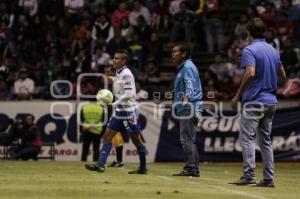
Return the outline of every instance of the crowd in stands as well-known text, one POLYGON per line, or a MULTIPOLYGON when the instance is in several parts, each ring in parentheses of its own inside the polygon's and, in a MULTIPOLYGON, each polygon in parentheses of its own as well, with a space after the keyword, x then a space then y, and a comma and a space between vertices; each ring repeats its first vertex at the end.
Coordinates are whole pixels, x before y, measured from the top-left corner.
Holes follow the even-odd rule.
MULTIPOLYGON (((246 27, 247 21, 251 18, 260 16, 267 25, 266 40, 280 53, 282 61, 290 79, 289 85, 281 85, 277 95, 288 96, 300 96, 300 81, 300 0, 249 0, 249 6, 238 20, 231 20, 229 11, 230 6, 226 0, 1 0, 0 5, 0 100, 52 99, 51 90, 56 95, 67 96, 74 99, 76 95, 77 77, 83 73, 111 72, 106 69, 111 67, 113 54, 118 49, 129 49, 131 59, 129 65, 140 87, 148 91, 147 86, 156 88, 160 81, 160 65, 169 54, 164 53, 164 49, 171 46, 177 42, 187 42, 194 49, 215 55, 212 65, 199 65, 206 98, 231 99, 240 83, 243 73, 239 66, 242 48, 249 43, 246 27), (62 80, 50 89, 50 84, 55 80, 62 80), (72 88, 62 81, 67 80, 71 82, 72 88), (160 35, 168 35, 167 41, 160 35)), ((83 94, 95 94, 99 88, 99 80, 95 77, 82 78, 80 87, 83 94)))

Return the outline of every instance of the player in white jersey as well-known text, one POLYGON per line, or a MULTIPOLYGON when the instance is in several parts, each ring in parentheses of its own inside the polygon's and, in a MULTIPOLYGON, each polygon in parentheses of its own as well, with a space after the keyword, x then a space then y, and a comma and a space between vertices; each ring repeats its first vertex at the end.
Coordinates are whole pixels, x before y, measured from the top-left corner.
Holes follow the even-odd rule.
POLYGON ((105 165, 109 154, 112 147, 112 139, 117 132, 126 132, 129 136, 134 144, 137 148, 138 153, 140 161, 140 165, 138 169, 127 173, 132 174, 147 174, 146 161, 146 149, 142 141, 140 134, 141 128, 139 122, 137 111, 137 105, 135 99, 136 94, 135 81, 131 71, 127 68, 126 63, 128 59, 128 54, 126 50, 118 50, 115 54, 113 59, 114 67, 116 70, 116 77, 110 77, 113 81, 113 92, 116 98, 116 102, 112 105, 116 106, 116 108, 110 119, 107 127, 105 132, 103 136, 103 144, 99 158, 98 164, 86 165, 87 169, 92 171, 105 172, 105 165))

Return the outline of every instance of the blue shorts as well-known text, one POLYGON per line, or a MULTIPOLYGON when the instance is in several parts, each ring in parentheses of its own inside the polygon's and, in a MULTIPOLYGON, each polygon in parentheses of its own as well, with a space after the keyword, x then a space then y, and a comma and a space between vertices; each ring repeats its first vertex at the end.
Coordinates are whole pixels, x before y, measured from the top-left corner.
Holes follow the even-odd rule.
POLYGON ((141 129, 141 126, 139 122, 137 110, 133 111, 116 111, 111 117, 108 124, 108 128, 112 129, 113 130, 118 131, 122 133, 129 133, 127 134, 134 133, 140 133, 141 129))

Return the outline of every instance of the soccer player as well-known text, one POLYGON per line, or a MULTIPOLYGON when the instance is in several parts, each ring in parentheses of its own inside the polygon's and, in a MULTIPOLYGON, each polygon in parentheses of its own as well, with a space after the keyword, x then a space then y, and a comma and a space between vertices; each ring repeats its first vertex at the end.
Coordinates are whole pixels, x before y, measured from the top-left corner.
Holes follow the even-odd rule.
POLYGON ((180 142, 182 146, 185 163, 183 170, 179 173, 173 176, 193 176, 198 177, 200 176, 199 167, 199 161, 198 152, 196 144, 196 138, 195 123, 200 116, 202 111, 202 90, 199 75, 197 68, 194 64, 190 58, 190 52, 189 48, 185 45, 176 45, 172 51, 172 61, 178 65, 178 70, 174 84, 174 105, 176 116, 179 117, 180 133, 180 142))
POLYGON ((112 139, 117 132, 127 133, 132 141, 136 147, 139 155, 140 165, 138 169, 133 171, 129 171, 129 174, 147 174, 146 159, 146 149, 142 141, 140 134, 140 126, 138 116, 137 104, 135 100, 136 92, 135 84, 135 80, 131 72, 126 65, 128 58, 128 54, 126 50, 117 50, 114 56, 113 61, 114 68, 116 69, 116 77, 110 77, 113 81, 113 93, 116 98, 116 102, 113 104, 116 108, 113 114, 110 119, 107 127, 105 132, 103 136, 103 145, 99 156, 99 160, 97 164, 87 165, 86 166, 87 169, 93 171, 104 172, 107 159, 112 147, 112 139))
POLYGON ((272 121, 277 103, 276 93, 277 85, 277 74, 283 82, 287 81, 286 75, 278 54, 274 48, 265 41, 264 35, 266 27, 262 20, 259 18, 254 18, 249 21, 246 28, 254 40, 247 46, 243 49, 241 61, 241 67, 246 69, 241 85, 232 101, 233 109, 237 106, 238 102, 242 96, 242 110, 240 126, 240 132, 239 137, 242 150, 243 162, 243 176, 238 180, 230 183, 232 184, 241 185, 257 184, 255 186, 270 187, 274 187, 274 162, 271 138, 272 121), (260 147, 263 163, 263 179, 256 184, 255 175, 255 148, 256 134, 258 137, 258 143, 260 147))

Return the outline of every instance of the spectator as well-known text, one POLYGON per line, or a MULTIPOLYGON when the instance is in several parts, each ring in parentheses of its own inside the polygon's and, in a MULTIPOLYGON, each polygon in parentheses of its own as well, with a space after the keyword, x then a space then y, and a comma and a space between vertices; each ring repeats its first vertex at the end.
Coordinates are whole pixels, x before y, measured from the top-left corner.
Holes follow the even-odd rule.
POLYGON ((126 39, 127 38, 125 38, 121 35, 121 31, 120 28, 115 28, 114 31, 114 37, 108 42, 107 47, 107 52, 111 55, 109 56, 113 56, 116 50, 121 49, 128 49, 128 43, 126 39))
POLYGON ((265 34, 266 42, 272 45, 278 52, 279 54, 280 52, 280 42, 278 38, 276 37, 275 32, 274 30, 267 30, 265 34))
POLYGON ((121 26, 121 22, 123 18, 127 18, 127 20, 129 16, 129 12, 127 8, 127 4, 125 2, 121 2, 119 5, 118 9, 114 11, 114 12, 112 16, 112 25, 115 29, 115 27, 119 28, 121 26))
POLYGON ((184 31, 184 40, 190 42, 191 42, 192 36, 192 27, 195 21, 195 13, 187 8, 187 3, 186 1, 182 1, 180 4, 180 9, 173 17, 173 26, 171 36, 171 43, 175 42, 180 29, 183 29, 184 31))
POLYGON ((156 83, 160 81, 160 74, 159 69, 158 69, 154 60, 149 60, 144 71, 139 77, 139 81, 143 82, 156 83))
POLYGON ((25 13, 32 17, 36 15, 38 11, 38 0, 19 0, 18 2, 18 6, 22 9, 23 13, 25 13))
POLYGON ((209 68, 218 78, 218 80, 221 80, 224 74, 225 70, 225 65, 223 61, 223 56, 220 54, 216 54, 214 58, 214 63, 212 63, 209 67, 209 68))
POLYGON ((10 158, 16 160, 20 159, 25 160, 34 159, 32 160, 37 160, 37 157, 41 150, 42 141, 41 140, 38 128, 37 127, 34 122, 35 119, 34 116, 29 114, 25 118, 24 125, 22 129, 20 137, 22 142, 21 145, 14 147, 10 147, 9 152, 10 158))
POLYGON ((293 43, 291 39, 287 39, 285 43, 284 42, 283 46, 284 44, 283 49, 280 55, 283 66, 285 66, 285 68, 289 77, 290 78, 295 77, 297 72, 299 71, 299 67, 297 67, 297 65, 299 62, 297 54, 293 47, 293 43))
POLYGON ((31 79, 26 76, 28 76, 28 72, 26 68, 25 69, 24 67, 19 70, 19 79, 14 82, 14 93, 17 99, 20 100, 30 100, 35 89, 34 81, 31 79))
POLYGON ((224 25, 222 20, 221 20, 223 17, 223 13, 224 9, 222 4, 221 4, 219 0, 207 0, 205 4, 205 13, 204 11, 205 16, 204 20, 206 35, 206 40, 208 51, 211 53, 215 51, 214 44, 215 39, 217 42, 217 50, 220 51, 223 49, 224 45, 224 25))
POLYGON ((94 54, 92 56, 92 70, 100 72, 98 71, 104 72, 104 68, 107 66, 112 64, 112 60, 109 54, 105 52, 104 53, 103 46, 96 46, 96 48, 94 50, 94 54))
POLYGON ((13 99, 13 96, 10 90, 10 89, 7 88, 7 84, 4 80, 0 80, 0 101, 8 101, 13 99))
POLYGON ((234 33, 236 37, 242 45, 246 44, 247 42, 247 29, 246 25, 247 27, 248 18, 246 14, 242 14, 240 17, 240 21, 236 24, 234 31, 234 33))
POLYGON ((210 70, 205 70, 203 73, 203 79, 204 97, 206 98, 214 100, 218 99, 220 94, 218 90, 219 90, 219 83, 216 75, 210 70))
POLYGON ((9 8, 5 3, 6 2, 0 2, 0 21, 5 23, 6 25, 7 23, 8 28, 11 28, 14 22, 15 15, 9 8))
POLYGON ((136 33, 134 33, 132 42, 129 43, 129 49, 131 53, 132 61, 131 59, 133 66, 134 66, 139 69, 141 69, 142 64, 145 56, 143 53, 144 52, 144 48, 143 44, 140 39, 139 35, 136 33))
POLYGON ((40 15, 41 15, 44 22, 46 22, 46 24, 53 24, 60 18, 64 16, 64 12, 65 8, 64 4, 64 0, 44 0, 40 1, 40 15))
POLYGON ((84 4, 84 0, 65 0, 64 3, 67 17, 69 18, 71 24, 76 24, 79 19, 79 13, 82 8, 83 8, 84 4))
POLYGON ((274 28, 276 24, 276 15, 277 17, 276 9, 273 2, 268 2, 264 4, 265 11, 262 13, 261 13, 259 17, 262 19, 268 28, 274 28))
POLYGON ((145 18, 141 15, 137 17, 137 24, 138 25, 134 26, 134 32, 139 35, 140 40, 145 44, 150 40, 150 36, 152 31, 150 26, 146 23, 145 18))
POLYGON ((279 15, 276 26, 277 34, 281 43, 285 43, 286 39, 289 38, 293 37, 294 30, 294 26, 292 22, 288 19, 288 14, 284 12, 281 12, 279 15))
POLYGON ((97 40, 99 37, 103 37, 108 42, 110 40, 109 35, 109 31, 111 26, 106 16, 104 15, 101 15, 97 16, 93 27, 92 34, 92 38, 93 40, 97 40))
POLYGON ((121 23, 121 27, 120 25, 121 30, 121 34, 129 43, 132 40, 133 34, 134 31, 132 26, 130 26, 128 18, 122 18, 121 23))
POLYGON ((168 28, 170 20, 169 8, 169 0, 158 0, 158 4, 152 16, 151 25, 152 29, 158 30, 160 29, 164 29, 166 30, 168 28))
POLYGON ((142 5, 140 1, 138 0, 134 0, 133 3, 133 10, 130 12, 129 17, 129 21, 132 26, 136 26, 138 22, 137 23, 138 16, 142 15, 143 17, 144 15, 145 20, 149 26, 150 22, 150 14, 148 9, 142 5))
POLYGON ((81 49, 78 53, 76 57, 73 60, 72 65, 74 69, 74 71, 78 74, 83 73, 87 73, 91 71, 91 59, 87 52, 83 49, 81 49))
POLYGON ((172 0, 171 4, 170 2, 169 13, 170 13, 172 17, 177 13, 179 12, 180 8, 180 3, 184 0, 172 0))
POLYGON ((162 41, 159 38, 157 33, 156 32, 152 32, 150 37, 150 41, 146 43, 146 53, 148 57, 148 59, 154 59, 158 61, 159 62, 161 61, 161 57, 163 49, 162 41))

